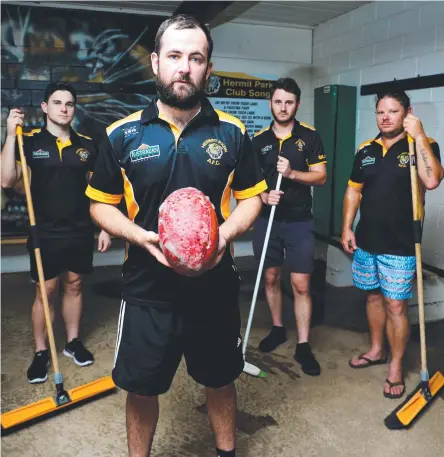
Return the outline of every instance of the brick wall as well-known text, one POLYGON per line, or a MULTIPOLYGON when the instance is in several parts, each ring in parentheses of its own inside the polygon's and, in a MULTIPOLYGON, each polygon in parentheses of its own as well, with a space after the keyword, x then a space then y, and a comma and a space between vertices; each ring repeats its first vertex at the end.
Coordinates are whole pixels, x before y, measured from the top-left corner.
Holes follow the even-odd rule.
MULTIPOLYGON (((400 1, 378 1, 366 5, 320 25, 314 30, 313 51, 313 67, 314 87, 332 84, 360 85, 413 77, 444 73, 444 2, 400 1)), ((444 183, 439 188, 427 193, 423 245, 424 261, 440 268, 444 268, 444 183)), ((413 112, 421 118, 428 135, 436 139, 441 146, 441 156, 444 161, 444 87, 409 91, 413 107, 413 112)), ((356 145, 376 135, 374 107, 374 96, 359 97, 358 105, 356 145)))

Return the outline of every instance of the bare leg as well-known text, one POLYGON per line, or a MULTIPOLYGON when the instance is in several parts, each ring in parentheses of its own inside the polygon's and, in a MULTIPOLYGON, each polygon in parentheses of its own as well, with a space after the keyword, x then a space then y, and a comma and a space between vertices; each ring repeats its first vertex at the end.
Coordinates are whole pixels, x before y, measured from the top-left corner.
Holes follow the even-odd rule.
POLYGON ((207 409, 211 425, 215 435, 216 445, 219 450, 230 451, 235 448, 235 433, 236 411, 236 391, 233 383, 221 388, 214 389, 212 388, 206 388, 207 409))
POLYGON ((283 327, 282 318, 282 295, 280 282, 281 282, 281 267, 271 267, 265 270, 265 292, 267 300, 270 310, 274 326, 283 327))
POLYGON ((291 272, 291 283, 294 296, 294 309, 298 334, 298 343, 303 343, 308 342, 310 327, 310 323, 312 311, 312 303, 309 289, 310 281, 310 274, 304 274, 291 272))
POLYGON ((150 455, 153 439, 159 415, 159 405, 157 396, 151 397, 138 395, 134 393, 128 393, 126 405, 126 415, 127 433, 129 457, 149 457, 150 455))
MULTIPOLYGON (((36 352, 47 349, 47 333, 41 288, 39 283, 36 283, 36 293, 32 309, 33 332, 36 346, 36 352)), ((54 306, 58 288, 59 280, 57 277, 45 281, 45 285, 48 301, 50 307, 51 321, 54 321, 54 306)))
MULTIPOLYGON (((391 351, 391 360, 389 370, 388 379, 393 382, 398 382, 402 381, 402 361, 406 348, 409 336, 410 327, 409 326, 407 311, 407 300, 397 300, 385 298, 387 313, 387 335, 391 351)), ((396 386, 390 389, 387 382, 384 387, 385 392, 397 395, 401 394, 404 390, 404 386, 396 386)))
MULTIPOLYGON (((378 292, 372 292, 368 293, 366 303, 367 317, 369 326, 371 342, 371 347, 369 351, 363 355, 370 360, 378 360, 384 357, 383 345, 384 341, 384 332, 386 324, 386 313, 384 305, 384 299, 382 294, 379 290, 378 292)), ((368 363, 366 361, 356 356, 352 358, 351 363, 356 366, 368 363)))
POLYGON ((79 328, 82 311, 83 298, 81 277, 78 273, 68 272, 63 277, 63 292, 61 302, 62 300, 62 315, 65 323, 67 335, 67 342, 71 341, 79 336, 79 328))

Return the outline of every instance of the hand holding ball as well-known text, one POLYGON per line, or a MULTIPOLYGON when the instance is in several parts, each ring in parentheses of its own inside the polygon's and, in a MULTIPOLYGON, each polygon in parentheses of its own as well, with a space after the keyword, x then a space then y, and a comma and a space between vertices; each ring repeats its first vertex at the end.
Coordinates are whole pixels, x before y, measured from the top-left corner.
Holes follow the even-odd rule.
POLYGON ((177 190, 168 196, 159 208, 158 229, 160 241, 160 246, 166 258, 171 266, 176 272, 186 276, 198 276, 204 273, 212 264, 217 256, 219 241, 218 221, 214 207, 208 198, 200 190, 190 187, 177 190))

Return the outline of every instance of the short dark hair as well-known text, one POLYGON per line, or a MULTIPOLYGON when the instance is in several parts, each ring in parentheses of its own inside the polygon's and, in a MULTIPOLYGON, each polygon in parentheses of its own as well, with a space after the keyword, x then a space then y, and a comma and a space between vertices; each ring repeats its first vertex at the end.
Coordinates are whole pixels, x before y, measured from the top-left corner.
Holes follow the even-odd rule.
POLYGON ((410 108, 411 105, 409 96, 407 95, 405 91, 401 90, 396 90, 392 91, 387 91, 378 93, 375 98, 375 108, 377 109, 379 102, 384 98, 392 98, 396 100, 404 107, 406 111, 410 108))
POLYGON ((294 94, 296 97, 297 101, 299 101, 301 97, 301 90, 296 82, 293 78, 287 78, 281 78, 274 82, 272 86, 271 94, 271 98, 272 98, 276 90, 281 89, 282 89, 287 92, 294 94))
POLYGON ((57 81, 59 82, 53 82, 49 84, 48 85, 45 90, 44 99, 43 101, 47 103, 52 94, 59 90, 63 91, 67 91, 71 93, 74 99, 74 102, 76 105, 77 101, 77 94, 75 90, 72 85, 69 84, 61 81, 57 81))
POLYGON ((210 31, 207 26, 192 16, 184 14, 180 14, 171 17, 161 23, 155 37, 155 41, 154 52, 159 55, 161 48, 161 41, 164 33, 170 26, 174 26, 177 30, 190 29, 201 29, 204 33, 207 39, 208 45, 208 61, 210 60, 212 55, 213 49, 213 40, 210 31))

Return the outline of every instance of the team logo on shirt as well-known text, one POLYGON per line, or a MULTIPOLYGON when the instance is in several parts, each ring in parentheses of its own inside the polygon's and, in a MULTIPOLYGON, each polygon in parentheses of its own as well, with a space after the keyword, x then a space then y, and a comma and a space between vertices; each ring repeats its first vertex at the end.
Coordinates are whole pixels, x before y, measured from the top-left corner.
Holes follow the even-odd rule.
POLYGON ((132 135, 134 135, 138 133, 136 124, 134 126, 124 129, 123 128, 124 137, 126 138, 132 135))
POLYGON ((298 148, 298 151, 301 152, 302 152, 305 145, 305 142, 303 140, 299 139, 295 142, 295 144, 298 148))
POLYGON ((77 149, 76 153, 79 157, 82 162, 87 162, 88 159, 90 155, 89 151, 84 148, 79 148, 81 149, 77 149))
POLYGON ((261 150, 262 155, 265 155, 268 151, 272 150, 272 145, 268 145, 263 148, 261 150))
POLYGON ((208 139, 203 143, 201 147, 204 148, 210 157, 207 161, 209 163, 216 166, 220 165, 220 159, 222 158, 223 154, 227 152, 227 148, 223 142, 219 140, 215 139, 208 139))
POLYGON ((35 159, 40 159, 49 158, 50 156, 49 151, 45 151, 41 149, 32 152, 32 158, 35 159))
POLYGON ((409 159, 409 155, 407 152, 403 152, 397 156, 398 160, 398 167, 402 168, 406 168, 408 165, 410 160, 409 159))
POLYGON ((134 163, 138 162, 152 159, 160 157, 160 149, 159 145, 150 146, 146 144, 141 144, 137 149, 130 151, 130 160, 134 163))
POLYGON ((364 168, 364 166, 373 165, 375 162, 375 157, 370 157, 366 156, 368 157, 363 158, 361 162, 361 164, 364 168))

